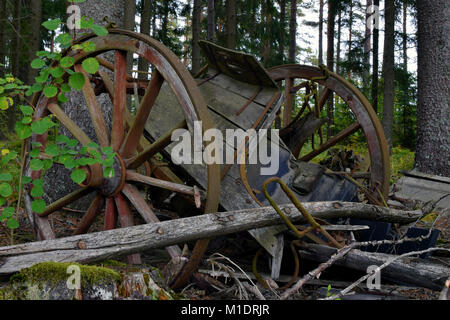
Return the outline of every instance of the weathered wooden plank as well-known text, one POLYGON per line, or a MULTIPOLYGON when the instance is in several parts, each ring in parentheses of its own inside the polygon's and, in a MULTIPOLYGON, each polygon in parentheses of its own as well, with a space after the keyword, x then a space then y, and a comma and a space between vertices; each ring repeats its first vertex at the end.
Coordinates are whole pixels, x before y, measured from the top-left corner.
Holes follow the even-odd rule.
MULTIPOLYGON (((71 261, 84 263, 97 261, 120 255, 125 255, 153 248, 165 247, 198 239, 215 237, 252 229, 283 224, 282 220, 271 206, 254 209, 208 214, 150 224, 93 233, 52 240, 29 243, 0 248, 0 274, 10 274, 29 266, 46 261, 71 262, 71 261)), ((316 218, 328 219, 340 217, 357 217, 363 219, 379 220, 401 223, 408 223, 416 220, 421 216, 421 212, 415 210, 410 212, 395 210, 358 203, 336 202, 314 202, 304 204, 305 208, 316 218)), ((304 220, 300 212, 292 205, 280 206, 293 222, 300 222, 304 220)))
MULTIPOLYGON (((435 290, 441 290, 443 285, 450 275, 450 268, 417 258, 405 258, 394 262, 381 271, 381 277, 406 283, 435 290)), ((353 250, 344 257, 336 262, 336 265, 345 267, 364 272, 366 272, 368 267, 374 265, 379 266, 391 259, 393 255, 381 253, 374 253, 357 250, 353 250)), ((300 250, 299 253, 302 258, 322 262, 326 261, 337 251, 333 248, 317 245, 308 245, 307 250, 300 250)))

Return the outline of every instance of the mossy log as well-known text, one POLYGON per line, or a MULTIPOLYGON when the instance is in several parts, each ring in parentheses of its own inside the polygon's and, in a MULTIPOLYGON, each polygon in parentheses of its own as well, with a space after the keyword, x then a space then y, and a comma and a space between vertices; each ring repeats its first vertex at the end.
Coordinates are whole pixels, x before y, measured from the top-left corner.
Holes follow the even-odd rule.
MULTIPOLYGON (((154 248, 161 248, 203 238, 210 238, 257 228, 283 224, 282 220, 272 207, 264 207, 244 210, 215 213, 138 226, 69 237, 65 238, 23 244, 0 248, 0 275, 10 274, 37 263, 49 261, 90 263, 154 248)), ((374 206, 360 203, 344 202, 313 202, 303 204, 313 217, 324 219, 343 218, 351 217, 356 218, 397 223, 411 223, 421 217, 421 211, 403 211, 374 206)), ((292 205, 282 205, 280 207, 292 222, 306 222, 299 211, 292 205)))

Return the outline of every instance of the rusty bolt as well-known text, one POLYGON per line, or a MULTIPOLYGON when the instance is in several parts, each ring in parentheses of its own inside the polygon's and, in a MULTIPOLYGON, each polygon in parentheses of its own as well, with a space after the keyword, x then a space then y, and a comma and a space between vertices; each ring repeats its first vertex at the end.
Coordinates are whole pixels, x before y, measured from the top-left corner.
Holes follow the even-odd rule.
POLYGON ((78 241, 77 246, 79 249, 83 249, 82 250, 87 248, 85 243, 84 242, 80 240, 81 241, 78 241))

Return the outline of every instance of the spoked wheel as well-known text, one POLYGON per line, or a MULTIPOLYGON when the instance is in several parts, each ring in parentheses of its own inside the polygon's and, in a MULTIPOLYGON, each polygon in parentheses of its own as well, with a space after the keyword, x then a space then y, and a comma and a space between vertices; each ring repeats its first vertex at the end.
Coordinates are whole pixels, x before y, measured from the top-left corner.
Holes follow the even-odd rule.
POLYGON ((366 179, 366 194, 369 201, 381 204, 380 193, 386 198, 389 190, 390 162, 387 144, 382 127, 369 102, 356 87, 338 75, 323 68, 303 65, 284 65, 269 69, 268 72, 275 81, 284 81, 285 93, 285 110, 288 115, 284 117, 290 117, 294 98, 299 90, 304 89, 306 98, 295 118, 280 131, 280 136, 299 160, 309 161, 341 142, 356 132, 362 129, 367 142, 370 159, 370 165, 368 171, 355 173, 354 177, 366 179), (322 129, 327 120, 322 117, 324 105, 334 94, 345 102, 355 121, 349 126, 332 137, 328 137, 325 141, 324 133, 322 129), (308 136, 312 141, 319 140, 316 146, 312 142, 312 151, 305 154, 301 152, 308 136))
MULTIPOLYGON (((117 226, 128 227, 133 225, 133 207, 148 224, 160 221, 137 187, 145 184, 183 194, 197 200, 200 193, 204 196, 201 206, 204 213, 216 212, 218 208, 220 180, 219 166, 214 164, 205 166, 207 181, 205 190, 200 192, 195 186, 187 186, 167 166, 164 171, 153 165, 154 156, 163 154, 171 142, 171 134, 175 129, 184 128, 193 129, 193 121, 202 121, 202 131, 212 128, 212 123, 204 101, 193 79, 179 60, 170 50, 160 43, 146 36, 128 31, 113 28, 107 36, 99 37, 92 35, 82 38, 79 42, 89 41, 95 44, 96 50, 87 54, 77 51, 70 51, 65 54, 74 58, 75 62, 73 71, 84 73, 85 81, 82 92, 97 139, 92 139, 63 110, 54 100, 50 100, 41 95, 35 95, 35 119, 39 120, 51 113, 82 146, 86 146, 93 140, 101 147, 112 147, 114 154, 114 175, 110 178, 105 177, 100 163, 83 167, 87 177, 75 191, 47 205, 46 210, 41 214, 33 213, 36 227, 41 239, 54 238, 54 232, 47 220, 50 215, 91 193, 95 193, 94 199, 73 234, 87 233, 96 218, 104 211, 104 229, 109 230, 117 226), (137 80, 127 74, 126 58, 128 54, 144 58, 150 65, 153 71, 150 80, 137 80), (112 54, 114 58, 114 65, 97 57, 102 66, 99 72, 93 75, 86 74, 81 65, 86 58, 98 56, 105 53, 112 54), (97 97, 102 92, 109 94, 112 111, 112 130, 109 131, 97 97), (131 115, 127 106, 127 93, 142 97, 135 117, 131 115), (172 112, 161 112, 165 107, 163 90, 170 91, 174 101, 169 101, 172 112), (145 128, 156 126, 161 129, 161 122, 165 123, 166 131, 160 131, 158 136, 150 136, 145 128), (145 168, 144 173, 138 168, 145 168)), ((184 285, 199 263, 208 244, 207 240, 198 240, 191 258, 172 286, 184 285)), ((43 151, 47 142, 47 135, 33 135, 32 140, 41 143, 43 151)), ((167 249, 172 258, 180 256, 182 252, 178 246, 173 246, 167 249)), ((42 171, 32 171, 32 178, 37 179, 42 176, 42 171)), ((131 262, 138 263, 139 255, 131 255, 131 262)), ((51 181, 56 184, 61 182, 51 181)))

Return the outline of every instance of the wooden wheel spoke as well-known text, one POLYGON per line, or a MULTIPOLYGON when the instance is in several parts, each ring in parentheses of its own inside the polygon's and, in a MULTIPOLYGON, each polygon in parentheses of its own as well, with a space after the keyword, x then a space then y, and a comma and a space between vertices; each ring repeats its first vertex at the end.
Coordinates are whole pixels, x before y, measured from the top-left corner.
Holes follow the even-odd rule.
POLYGON ((166 147, 172 142, 171 138, 174 131, 178 129, 186 128, 187 126, 186 120, 184 120, 173 128, 166 134, 161 137, 147 147, 140 153, 134 157, 129 160, 125 160, 127 167, 131 169, 136 169, 146 161, 157 153, 161 151, 166 147))
POLYGON ((357 122, 354 123, 343 130, 323 144, 319 146, 318 147, 317 149, 304 156, 299 160, 304 161, 309 161, 316 157, 318 155, 322 153, 335 145, 346 138, 350 135, 357 131, 361 128, 361 125, 357 122))
POLYGON ((164 180, 154 178, 144 175, 138 173, 134 171, 127 170, 126 176, 126 180, 129 181, 138 182, 157 187, 176 192, 192 196, 196 196, 200 195, 204 199, 204 193, 196 188, 184 185, 184 184, 175 183, 164 180))
POLYGON ((99 194, 98 194, 93 201, 89 207, 87 211, 78 225, 77 228, 73 233, 73 235, 77 235, 86 233, 87 232, 97 216, 100 214, 104 206, 105 201, 104 197, 99 194))
POLYGON ((113 197, 110 197, 106 199, 106 205, 104 223, 104 229, 107 230, 111 230, 115 228, 117 221, 117 214, 115 202, 113 197))
POLYGON ((50 103, 47 107, 47 108, 51 113, 55 115, 58 120, 64 125, 75 138, 76 139, 84 146, 90 143, 91 141, 90 139, 76 123, 67 116, 64 112, 58 105, 54 103, 50 103))
POLYGON ((324 108, 323 107, 329 98, 330 96, 333 92, 327 87, 325 87, 321 94, 319 98, 319 109, 320 111, 324 108))
POLYGON ((61 198, 47 206, 44 212, 40 214, 38 216, 45 217, 64 207, 85 196, 91 192, 92 192, 92 188, 83 188, 75 191, 61 198))
POLYGON ((110 145, 109 141, 108 132, 107 126, 104 118, 98 101, 95 95, 95 93, 90 83, 89 77, 80 64, 75 65, 75 71, 82 73, 84 75, 85 81, 82 91, 89 111, 90 115, 99 143, 101 147, 105 147, 110 145))
POLYGON ((294 99, 294 95, 291 91, 292 87, 294 84, 294 79, 292 78, 286 78, 285 81, 285 103, 284 112, 283 123, 283 127, 287 127, 290 124, 292 115, 292 111, 294 99))
MULTIPOLYGON (((143 198, 138 190, 133 186, 126 183, 122 191, 122 192, 128 199, 133 205, 147 223, 158 223, 159 220, 143 198)), ((172 258, 174 258, 181 255, 181 249, 177 246, 171 246, 166 248, 172 258)))
POLYGON ((112 102, 114 102, 114 84, 113 82, 107 73, 103 71, 99 71, 99 74, 103 82, 112 102))
MULTIPOLYGON (((114 197, 115 204, 117 207, 118 214, 121 227, 124 228, 134 226, 134 221, 132 212, 125 198, 120 194, 119 194, 114 197)), ((133 264, 141 264, 141 259, 139 254, 132 254, 127 257, 128 263, 133 264)))
POLYGON ((111 144, 114 150, 114 151, 118 151, 123 141, 125 134, 124 111, 127 108, 126 103, 126 87, 127 83, 126 62, 126 53, 121 51, 115 51, 115 62, 114 67, 115 71, 114 86, 113 116, 112 132, 111 137, 111 144))
POLYGON ((139 138, 142 134, 144 130, 149 114, 152 109, 157 98, 164 80, 161 74, 157 70, 156 69, 148 86, 139 108, 133 124, 130 129, 125 139, 121 152, 122 157, 127 158, 131 157, 136 150, 137 146, 139 142, 139 138))

